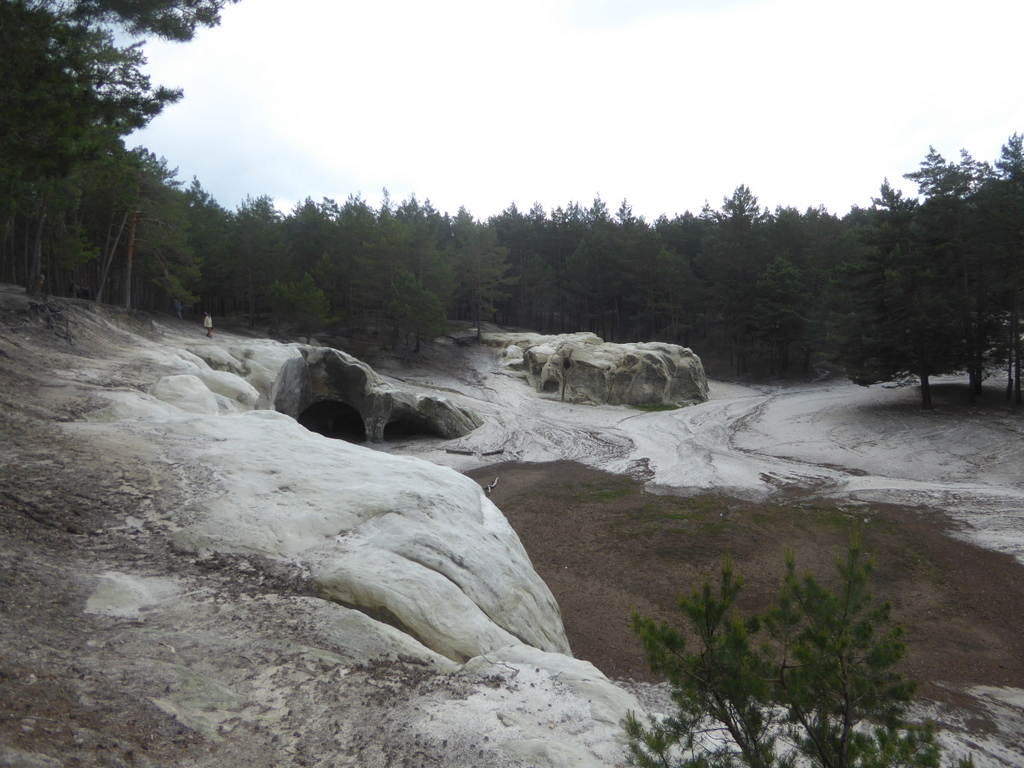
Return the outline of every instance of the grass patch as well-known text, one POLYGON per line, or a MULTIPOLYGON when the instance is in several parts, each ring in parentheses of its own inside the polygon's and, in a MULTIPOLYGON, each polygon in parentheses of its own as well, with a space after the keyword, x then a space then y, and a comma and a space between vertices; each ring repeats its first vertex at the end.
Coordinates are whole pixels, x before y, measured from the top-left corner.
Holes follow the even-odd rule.
POLYGON ((628 551, 630 543, 639 540, 657 543, 656 551, 659 558, 704 558, 707 552, 733 551, 739 555, 759 549, 765 540, 816 542, 815 546, 825 546, 827 542, 839 545, 847 541, 851 530, 862 528, 870 539, 896 531, 883 530, 888 526, 876 518, 869 508, 851 508, 825 502, 821 503, 793 502, 789 500, 750 502, 714 495, 683 497, 645 494, 638 483, 631 483, 633 494, 627 493, 627 485, 618 486, 613 505, 605 507, 605 529, 612 538, 608 545, 614 548, 616 538, 628 551))
MULTIPOLYGON (((807 569, 822 578, 834 572, 834 559, 846 550, 851 528, 861 527, 865 552, 876 561, 870 587, 878 599, 892 601, 895 620, 905 626, 910 652, 907 672, 926 686, 970 684, 1015 685, 1024 676, 1020 662, 1020 637, 1024 636, 1024 613, 1010 597, 1024 594, 1024 574, 1015 558, 981 549, 948 535, 955 528, 936 510, 834 501, 794 489, 757 501, 711 494, 685 497, 644 493, 643 483, 609 475, 567 461, 545 465, 505 465, 494 497, 518 533, 537 570, 558 600, 574 654, 614 676, 653 680, 628 618, 634 608, 660 621, 679 622, 677 600, 720 572, 723 555, 731 554, 736 572, 746 578, 740 614, 762 610, 776 597, 786 546, 793 546, 800 571, 807 569)), ((496 470, 488 468, 477 474, 490 483, 496 470)), ((932 687, 933 695, 948 696, 947 687, 932 687)))
POLYGON ((603 481, 582 484, 558 494, 568 501, 578 503, 601 503, 615 501, 640 493, 641 489, 640 485, 637 481, 627 477, 612 477, 603 481))
POLYGON ((628 540, 657 537, 663 538, 659 553, 686 549, 696 540, 706 541, 727 533, 730 523, 728 519, 730 508, 726 499, 716 496, 675 497, 671 496, 654 496, 638 493, 634 505, 621 505, 615 510, 607 524, 609 531, 628 540))
POLYGON ((667 403, 667 404, 635 405, 629 405, 628 407, 632 409, 647 412, 657 412, 677 410, 683 406, 676 404, 667 403))

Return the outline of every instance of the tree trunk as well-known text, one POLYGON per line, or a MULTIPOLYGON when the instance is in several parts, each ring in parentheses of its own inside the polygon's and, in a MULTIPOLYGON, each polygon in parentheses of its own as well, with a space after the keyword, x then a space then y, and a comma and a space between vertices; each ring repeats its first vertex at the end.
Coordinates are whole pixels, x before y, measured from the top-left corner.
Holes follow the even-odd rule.
POLYGON ((44 286, 44 277, 42 271, 42 239, 47 213, 47 206, 44 198, 41 207, 32 248, 30 265, 27 278, 26 293, 29 297, 43 292, 44 286))
POLYGON ((13 213, 5 222, 1 229, 6 233, 5 242, 2 248, 2 258, 0 258, 0 282, 13 283, 17 282, 14 276, 16 274, 15 263, 16 244, 14 234, 15 230, 13 213))
POLYGON ((248 325, 249 329, 255 329, 256 323, 255 283, 251 267, 248 273, 248 308, 249 320, 248 325))
MULTIPOLYGON (((1014 368, 1014 360, 1012 342, 1011 338, 1010 345, 1010 350, 1007 357, 1007 378, 1005 394, 1005 399, 1008 401, 1012 400, 1014 388, 1013 386, 1014 382, 1013 374, 1014 368)), ((1011 335, 1012 333, 1012 322, 1011 324, 1011 335)))
POLYGON ((126 310, 132 309, 132 277, 133 259, 138 212, 134 211, 131 216, 131 221, 126 249, 126 259, 125 274, 123 290, 123 305, 126 310))
POLYGON ((930 388, 929 374, 924 369, 919 375, 921 387, 922 408, 929 410, 933 410, 933 406, 930 388))
POLYGON ((1010 348, 1008 356, 1008 375, 1006 399, 1010 400, 1012 395, 1014 405, 1019 407, 1022 403, 1021 378, 1021 335, 1020 320, 1021 298, 1021 271, 1019 265, 1019 252, 1015 250, 1014 256, 1018 266, 1014 276, 1011 298, 1010 336, 1010 348))
POLYGON ((977 350, 975 362, 976 376, 976 387, 975 394, 980 397, 983 393, 984 367, 983 353, 979 346, 977 350))
POLYGON ((95 298, 96 303, 101 303, 106 286, 115 251, 120 240, 128 219, 129 213, 127 210, 123 216, 115 238, 111 239, 112 222, 108 229, 108 233, 104 249, 100 278, 95 298))
POLYGON ((1016 274, 1011 293, 1009 335, 1007 342, 1007 366, 1006 371, 1007 377, 1005 395, 1006 401, 1012 401, 1014 393, 1014 370, 1017 353, 1017 345, 1014 341, 1019 340, 1019 311, 1018 280, 1016 274))
POLYGON ((1014 364, 1014 405, 1018 406, 1022 405, 1021 374, 1021 357, 1022 351, 1021 344, 1020 313, 1019 300, 1013 309, 1012 325, 1013 333, 1013 340, 1014 350, 1013 354, 1014 364))

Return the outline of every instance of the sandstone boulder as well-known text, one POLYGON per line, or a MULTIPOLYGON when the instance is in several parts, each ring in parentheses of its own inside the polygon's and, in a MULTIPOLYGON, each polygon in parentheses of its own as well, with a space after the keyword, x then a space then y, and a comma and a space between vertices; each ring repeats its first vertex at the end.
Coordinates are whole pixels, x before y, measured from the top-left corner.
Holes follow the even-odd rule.
POLYGON ((656 342, 621 344, 606 343, 593 333, 545 337, 534 334, 489 334, 484 342, 505 347, 503 359, 510 368, 518 365, 517 355, 508 351, 511 345, 522 351, 522 368, 530 384, 540 392, 556 394, 567 402, 588 404, 635 405, 689 404, 708 400, 708 387, 701 360, 690 349, 672 344, 656 342))
POLYGON ((242 375, 244 371, 241 362, 227 350, 217 345, 210 344, 202 346, 193 347, 187 350, 191 355, 200 360, 212 370, 225 371, 238 375, 242 375))
POLYGON ((254 409, 259 399, 259 393, 241 377, 225 371, 216 371, 205 368, 199 368, 190 373, 165 376, 149 387, 148 394, 161 401, 182 410, 193 413, 228 414, 254 409))
POLYGON ((225 371, 201 370, 193 374, 200 379, 211 392, 229 399, 238 404, 239 410, 250 410, 256 407, 259 400, 260 394, 257 389, 240 376, 225 371))
POLYGON ((384 441, 386 428, 399 428, 409 432, 425 433, 448 439, 462 437, 482 424, 477 416, 442 397, 422 395, 400 390, 387 383, 365 363, 341 351, 318 347, 300 347, 301 356, 287 361, 282 365, 274 390, 273 409, 291 416, 313 430, 325 434, 356 432, 356 443, 364 439, 373 442, 384 441))
POLYGON ((149 387, 148 393, 157 399, 187 412, 202 414, 216 414, 220 412, 217 397, 196 374, 177 374, 163 377, 149 387))
POLYGON ((377 452, 339 440, 328 440, 301 428, 293 419, 272 411, 255 410, 229 416, 180 418, 160 426, 162 433, 183 438, 193 459, 218 468, 217 492, 194 502, 169 535, 182 549, 203 553, 213 551, 257 556, 294 563, 311 577, 320 596, 397 628, 433 652, 459 663, 522 642, 554 653, 570 653, 556 600, 535 571, 515 531, 474 481, 453 470, 416 459, 377 452))
POLYGON ((502 365, 512 370, 519 371, 523 370, 524 362, 523 350, 519 347, 513 344, 507 346, 503 352, 502 359, 502 365))
MULTIPOLYGON (((229 373, 242 378, 256 391, 258 397, 252 408, 267 409, 272 407, 274 396, 273 390, 281 369, 287 361, 301 357, 299 345, 255 341, 247 344, 235 345, 225 348, 215 345, 198 346, 182 353, 183 358, 195 368, 229 373)), ((235 395, 225 395, 234 399, 235 395)), ((211 386, 212 391, 219 391, 211 386)))

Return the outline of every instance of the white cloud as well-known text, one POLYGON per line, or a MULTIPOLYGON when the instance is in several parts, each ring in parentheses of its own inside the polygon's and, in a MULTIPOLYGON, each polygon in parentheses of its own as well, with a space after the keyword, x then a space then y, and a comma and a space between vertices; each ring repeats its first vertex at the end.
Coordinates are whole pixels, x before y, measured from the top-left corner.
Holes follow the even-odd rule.
POLYGON ((522 210, 538 200, 548 209, 575 200, 588 204, 598 194, 614 208, 624 196, 647 217, 699 209, 706 199, 715 207, 739 184, 748 184, 768 207, 824 205, 841 214, 852 204, 867 205, 886 175, 895 183, 922 160, 930 143, 952 158, 962 145, 981 159, 993 159, 1010 133, 1024 130, 1024 85, 1016 73, 1014 46, 992 34, 1024 23, 1024 4, 992 1, 961 3, 867 0, 854 6, 795 0, 720 3, 656 0, 627 4, 529 0, 509 5, 461 1, 373 3, 303 0, 283 6, 270 0, 245 0, 225 12, 223 25, 186 46, 151 45, 151 68, 157 81, 186 88, 186 97, 139 136, 139 140, 203 183, 225 205, 234 206, 248 193, 292 200, 361 193, 373 203, 384 186, 399 200, 412 192, 453 213, 463 203, 479 218, 498 212, 514 200, 522 210))

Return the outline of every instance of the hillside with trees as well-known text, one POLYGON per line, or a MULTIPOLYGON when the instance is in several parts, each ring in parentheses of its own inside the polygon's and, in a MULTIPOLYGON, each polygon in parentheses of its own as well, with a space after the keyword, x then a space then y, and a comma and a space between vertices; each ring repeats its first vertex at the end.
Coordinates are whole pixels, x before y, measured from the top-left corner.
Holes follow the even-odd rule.
POLYGON ((213 198, 198 179, 183 182, 169 162, 125 141, 182 93, 149 83, 139 43, 123 45, 110 29, 187 41, 198 27, 216 24, 225 0, 123 4, 94 0, 66 4, 40 0, 3 0, 0 14, 0 281, 25 285, 27 290, 165 312, 178 300, 193 312, 242 316, 250 326, 285 324, 297 332, 373 327, 385 345, 414 347, 444 332, 449 322, 483 320, 550 333, 592 331, 609 341, 658 340, 693 346, 709 360, 712 375, 807 375, 821 360, 837 363, 861 385, 913 376, 921 380, 923 405, 930 406, 930 377, 966 371, 973 399, 996 372, 1007 395, 1020 405, 1021 274, 1024 257, 1024 137, 1014 134, 991 165, 965 154, 951 162, 932 149, 909 178, 918 184, 918 197, 906 197, 885 181, 871 207, 839 216, 821 208, 767 210, 743 184, 717 207, 646 221, 625 200, 613 211, 604 200, 522 211, 514 204, 482 221, 462 207, 453 215, 413 196, 372 207, 363 198, 305 200, 284 215, 268 195, 249 196, 232 211, 213 198))

